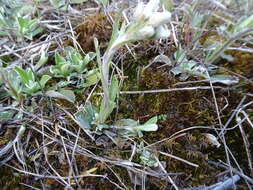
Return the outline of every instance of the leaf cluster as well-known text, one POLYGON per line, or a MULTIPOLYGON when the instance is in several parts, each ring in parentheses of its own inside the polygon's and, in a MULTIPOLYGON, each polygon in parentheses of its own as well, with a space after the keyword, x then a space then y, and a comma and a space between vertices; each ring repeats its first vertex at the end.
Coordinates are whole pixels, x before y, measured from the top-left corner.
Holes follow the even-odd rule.
POLYGON ((35 36, 43 31, 39 24, 39 19, 32 19, 30 13, 34 12, 35 8, 32 4, 28 4, 22 1, 14 0, 12 1, 8 0, 4 0, 0 2, 0 36, 7 36, 11 34, 11 35, 16 37, 17 41, 21 41, 25 38, 31 40, 32 40, 34 36, 35 36))

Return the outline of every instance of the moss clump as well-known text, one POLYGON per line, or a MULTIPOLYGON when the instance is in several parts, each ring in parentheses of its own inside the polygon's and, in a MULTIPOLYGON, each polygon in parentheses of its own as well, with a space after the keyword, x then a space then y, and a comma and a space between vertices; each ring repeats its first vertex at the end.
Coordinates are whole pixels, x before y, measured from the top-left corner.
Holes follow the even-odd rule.
POLYGON ((23 174, 13 172, 10 168, 1 166, 0 169, 0 185, 2 190, 11 190, 9 189, 16 190, 24 190, 28 189, 24 186, 20 185, 21 182, 26 183, 30 183, 29 180, 30 179, 26 177, 28 176, 22 175, 23 174))
POLYGON ((81 46, 84 51, 84 52, 95 51, 94 46, 94 38, 97 38, 100 43, 100 48, 104 48, 108 46, 107 45, 110 39, 112 28, 112 27, 105 15, 100 13, 95 13, 95 14, 85 17, 82 24, 76 29, 77 36, 78 36, 77 40, 81 46))

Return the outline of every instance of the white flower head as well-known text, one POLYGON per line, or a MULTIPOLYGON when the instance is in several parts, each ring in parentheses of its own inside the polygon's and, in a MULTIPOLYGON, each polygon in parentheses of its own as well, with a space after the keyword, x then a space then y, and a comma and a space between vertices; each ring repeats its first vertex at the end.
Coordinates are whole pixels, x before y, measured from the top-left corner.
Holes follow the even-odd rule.
POLYGON ((134 19, 133 23, 138 22, 140 27, 135 29, 138 31, 134 33, 138 36, 131 35, 133 39, 155 39, 166 38, 170 35, 170 31, 169 30, 165 25, 171 18, 171 13, 167 11, 158 12, 160 0, 150 0, 145 6, 143 2, 139 2, 135 10, 134 15, 134 19), (144 27, 141 23, 145 23, 144 27))
POLYGON ((171 32, 170 31, 166 25, 162 25, 157 28, 155 33, 156 33, 154 38, 157 39, 165 39, 169 37, 171 32))
POLYGON ((151 26, 146 26, 142 28, 138 31, 138 33, 141 37, 141 38, 145 39, 149 39, 153 37, 155 34, 155 29, 151 26))
POLYGON ((160 0, 150 0, 145 7, 144 12, 145 15, 149 16, 154 12, 158 10, 159 6, 160 0))
POLYGON ((133 17, 136 18, 138 18, 142 16, 144 11, 145 6, 143 2, 139 2, 135 9, 133 17))
POLYGON ((167 11, 163 11, 165 12, 155 12, 150 15, 149 20, 150 25, 154 26, 152 27, 157 27, 161 25, 166 24, 171 18, 171 13, 167 11))
POLYGON ((150 0, 146 5, 142 2, 141 3, 140 1, 135 9, 132 22, 127 25, 125 25, 121 29, 119 34, 117 38, 112 45, 111 48, 114 49, 124 44, 125 43, 132 42, 140 40, 157 39, 166 38, 170 35, 170 31, 169 30, 165 24, 170 21, 171 17, 171 13, 167 11, 158 12, 160 1, 161 0, 150 0))

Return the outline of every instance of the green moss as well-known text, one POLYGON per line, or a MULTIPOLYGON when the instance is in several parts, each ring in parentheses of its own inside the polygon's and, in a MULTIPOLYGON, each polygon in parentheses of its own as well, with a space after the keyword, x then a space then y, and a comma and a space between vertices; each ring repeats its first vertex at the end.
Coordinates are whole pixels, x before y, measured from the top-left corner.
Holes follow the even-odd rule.
MULTIPOLYGON (((121 99, 119 109, 120 117, 128 117, 138 119, 143 122, 149 118, 156 115, 167 114, 167 120, 159 122, 159 131, 145 134, 144 138, 146 142, 153 143, 168 137, 180 130, 194 126, 210 126, 218 123, 217 115, 215 109, 212 93, 208 90, 194 91, 185 91, 165 93, 146 94, 134 95, 121 95, 121 99)), ((171 142, 165 142, 158 146, 158 150, 165 151, 199 165, 197 169, 181 162, 164 156, 158 157, 162 161, 166 161, 167 165, 167 170, 171 172, 182 172, 186 174, 178 177, 183 181, 190 175, 191 177, 186 185, 198 186, 202 184, 206 185, 215 183, 215 176, 222 170, 208 164, 207 160, 218 160, 216 159, 226 160, 223 147, 218 149, 209 145, 201 133, 208 132, 208 130, 202 129, 196 129, 187 132, 186 136, 181 137, 171 142)), ((157 69, 155 65, 143 72, 138 86, 136 78, 137 73, 136 69, 137 65, 145 65, 149 62, 138 64, 138 60, 134 65, 130 66, 124 71, 128 78, 124 85, 124 90, 149 90, 170 88, 174 88, 174 84, 178 82, 176 78, 170 75, 168 71, 161 69, 157 69)), ((243 95, 234 91, 230 92, 219 90, 215 92, 220 109, 227 105, 226 98, 229 103, 228 107, 221 115, 223 122, 227 121, 233 109, 237 106, 243 95)), ((228 144, 237 156, 240 152, 234 140, 235 136, 232 134, 226 134, 228 144)), ((246 156, 244 152, 238 159, 246 171, 247 165, 246 156), (245 159, 241 160, 242 156, 245 159)), ((236 139, 240 139, 242 141, 241 137, 237 136, 236 139)))
POLYGON ((82 24, 76 29, 77 36, 78 36, 77 40, 81 46, 84 51, 84 52, 95 51, 94 46, 94 38, 97 38, 100 44, 100 48, 103 49, 106 47, 110 39, 112 28, 112 27, 105 15, 100 13, 95 13, 95 14, 85 17, 82 24))
POLYGON ((1 166, 0 169, 0 185, 2 190, 11 190, 9 189, 16 190, 23 190, 28 189, 24 186, 21 186, 20 183, 26 183, 27 179, 28 181, 27 177, 19 173, 15 173, 14 171, 7 167, 3 166, 1 166))

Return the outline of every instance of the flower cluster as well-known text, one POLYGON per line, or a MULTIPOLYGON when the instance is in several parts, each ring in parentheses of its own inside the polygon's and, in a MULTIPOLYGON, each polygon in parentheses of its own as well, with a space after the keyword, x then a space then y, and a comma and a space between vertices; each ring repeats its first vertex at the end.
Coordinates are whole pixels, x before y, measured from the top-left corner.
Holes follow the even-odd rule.
POLYGON ((150 0, 146 5, 142 2, 139 3, 136 8, 133 17, 132 22, 128 25, 123 24, 118 34, 118 36, 111 47, 113 49, 120 46, 125 43, 137 41, 141 40, 154 39, 161 39, 168 38, 170 34, 170 31, 165 24, 170 21, 171 17, 171 13, 167 11, 158 12, 160 0, 150 0))
POLYGON ((165 24, 171 19, 171 13, 167 11, 159 12, 158 12, 160 0, 150 0, 148 4, 146 5, 142 2, 139 3, 136 8, 134 15, 134 19, 138 22, 142 22, 146 23, 145 26, 139 29, 139 34, 141 35, 142 34, 143 39, 147 39, 151 38, 156 39, 167 38, 170 34, 170 32, 165 24))

